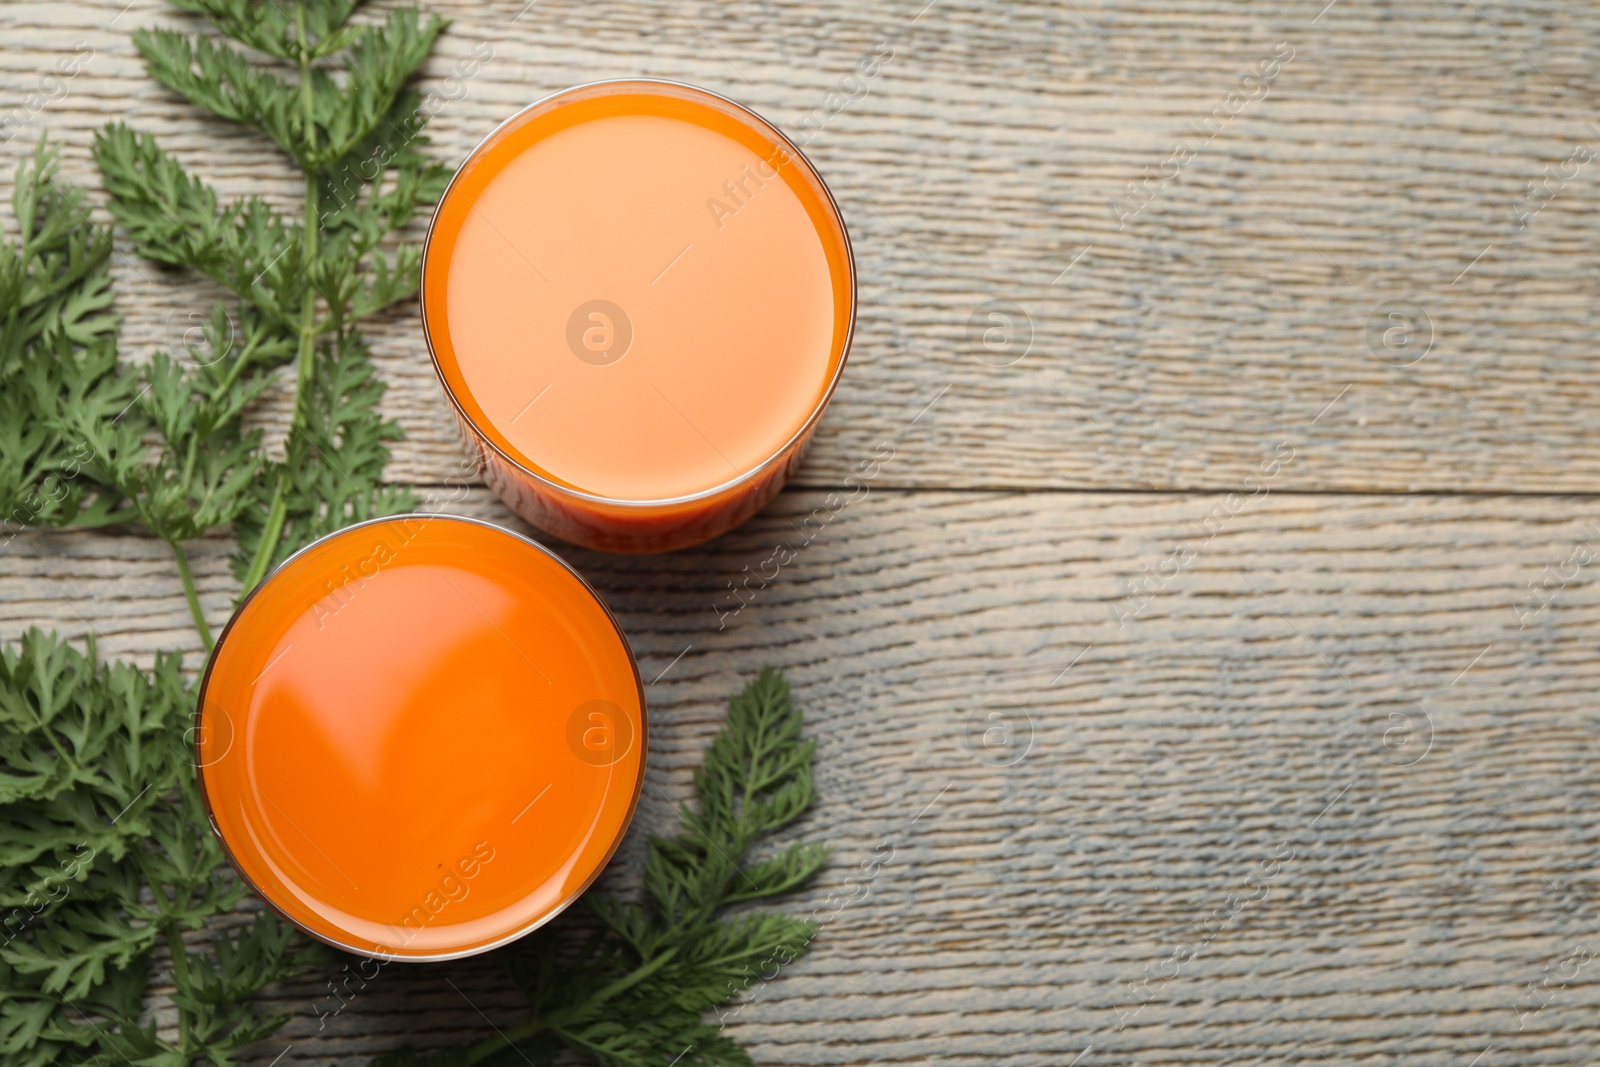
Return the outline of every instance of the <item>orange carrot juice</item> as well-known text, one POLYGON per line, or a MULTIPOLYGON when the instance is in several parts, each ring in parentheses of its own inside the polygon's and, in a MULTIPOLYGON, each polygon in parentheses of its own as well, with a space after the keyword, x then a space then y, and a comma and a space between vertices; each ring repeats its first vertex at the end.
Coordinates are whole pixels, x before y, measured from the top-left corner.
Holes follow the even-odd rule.
POLYGON ((526 520, 580 545, 627 551, 661 551, 709 539, 760 510, 793 471, 845 362, 854 318, 854 270, 846 231, 828 190, 797 148, 764 120, 715 94, 674 83, 628 80, 578 87, 533 105, 502 125, 464 162, 436 211, 423 257, 423 323, 438 372, 490 483, 526 520))
POLYGON ((647 729, 642 691, 630 650, 604 604, 570 568, 534 542, 478 521, 435 515, 373 520, 336 533, 292 557, 242 604, 220 639, 202 685, 195 743, 201 786, 215 827, 241 876, 285 917, 311 935, 356 953, 396 959, 447 959, 487 950, 535 928, 562 910, 594 879, 614 851, 630 819, 642 780, 647 729))

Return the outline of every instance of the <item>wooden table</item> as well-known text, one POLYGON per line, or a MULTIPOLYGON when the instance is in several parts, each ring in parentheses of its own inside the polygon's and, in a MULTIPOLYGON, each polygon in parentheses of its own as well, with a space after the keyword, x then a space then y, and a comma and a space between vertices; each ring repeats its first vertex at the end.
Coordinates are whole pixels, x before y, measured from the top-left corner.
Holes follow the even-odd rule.
MULTIPOLYGON (((820 802, 806 830, 837 845, 835 864, 796 908, 811 911, 887 842, 895 858, 731 1024, 762 1064, 1287 1063, 1514 1065, 1593 1062, 1600 1036, 1597 915, 1600 640, 1600 436, 1588 427, 1600 394, 1596 83, 1600 21, 1585 3, 1149 0, 1145 3, 795 0, 473 3, 429 3, 455 20, 430 65, 430 87, 485 44, 494 54, 435 119, 436 149, 453 161, 517 106, 571 83, 640 73, 700 83, 749 103, 800 136, 843 204, 861 271, 859 340, 802 476, 766 513, 714 544, 658 559, 567 553, 616 608, 651 683, 651 782, 678 797, 729 693, 764 662, 787 670, 819 741, 820 802), (811 515, 812 540, 735 615, 729 594, 811 515), (858 98, 829 97, 865 54, 894 52, 858 98), (885 445, 894 451, 865 492, 842 501, 844 476, 885 445)), ((145 77, 127 36, 137 26, 184 21, 156 0, 12 4, 0 11, 0 81, 9 104, 75 47, 94 56, 6 150, 9 163, 44 125, 67 142, 67 177, 98 186, 87 152, 93 130, 114 116, 154 132, 230 195, 260 190, 288 209, 299 187, 264 138, 210 121, 145 77)), ((41 622, 137 659, 196 642, 167 549, 135 534, 28 532, 0 558, 0 637, 41 622)), ((400 971, 316 1033, 313 982, 282 991, 295 1063, 356 1063, 403 1032, 427 1046, 488 1026, 443 977, 496 1017, 516 1003, 493 969, 470 963, 400 971)), ((389 470, 393 480, 437 491, 460 458, 411 305, 371 332, 405 438, 389 470)), ((128 359, 171 345, 212 294, 196 282, 119 254, 116 275, 128 359)), ((194 550, 206 607, 221 622, 234 592, 221 535, 194 550)), ((634 886, 643 836, 674 817, 651 788, 609 887, 634 886)), ((480 487, 456 507, 506 523, 510 514, 480 487)))

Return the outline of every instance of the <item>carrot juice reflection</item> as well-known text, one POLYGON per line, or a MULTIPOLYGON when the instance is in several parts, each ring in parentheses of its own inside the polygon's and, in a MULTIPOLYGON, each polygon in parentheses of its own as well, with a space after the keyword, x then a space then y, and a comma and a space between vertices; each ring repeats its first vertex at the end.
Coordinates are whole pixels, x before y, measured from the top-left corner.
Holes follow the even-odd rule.
POLYGON ((402 959, 447 959, 486 950, 528 932, 561 911, 597 876, 627 828, 642 780, 647 729, 642 689, 629 648, 604 604, 576 573, 538 544, 488 524, 454 517, 417 515, 361 523, 317 542, 286 562, 240 607, 220 639, 202 686, 196 748, 202 789, 215 826, 240 875, 287 919, 322 940, 365 955, 402 959))
POLYGON ((827 188, 796 146, 755 114, 712 93, 674 83, 624 80, 571 89, 524 110, 495 131, 464 163, 436 210, 423 259, 423 321, 439 375, 492 487, 527 521, 590 548, 662 551, 714 537, 762 507, 795 469, 843 369, 855 318, 854 268, 844 224, 827 188))

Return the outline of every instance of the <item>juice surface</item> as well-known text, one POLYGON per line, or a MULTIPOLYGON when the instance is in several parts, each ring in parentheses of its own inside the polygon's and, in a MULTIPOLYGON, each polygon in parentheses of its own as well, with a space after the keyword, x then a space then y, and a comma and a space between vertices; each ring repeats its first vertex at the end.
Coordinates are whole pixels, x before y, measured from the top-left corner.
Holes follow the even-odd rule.
POLYGON ((414 516, 355 526, 293 558, 248 601, 221 641, 204 685, 196 756, 213 819, 236 865, 257 890, 294 922, 323 939, 366 954, 437 958, 484 950, 530 929, 568 904, 598 874, 626 827, 642 780, 645 722, 640 686, 630 653, 605 608, 569 569, 531 543, 488 525, 438 516, 414 516))
POLYGON ((425 321, 446 385, 476 427, 519 465, 570 488, 618 501, 656 501, 698 494, 739 479, 781 451, 823 400, 844 353, 854 298, 842 228, 821 184, 797 153, 749 118, 692 98, 621 89, 536 111, 499 132, 466 163, 435 218, 424 269, 425 321))

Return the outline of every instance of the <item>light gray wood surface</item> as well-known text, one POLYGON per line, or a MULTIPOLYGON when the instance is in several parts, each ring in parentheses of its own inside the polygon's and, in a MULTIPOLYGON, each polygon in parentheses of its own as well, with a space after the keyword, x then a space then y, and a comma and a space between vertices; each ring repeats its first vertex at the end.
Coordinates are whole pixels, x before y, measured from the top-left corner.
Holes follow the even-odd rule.
MULTIPOLYGON (((515 108, 575 82, 642 73, 700 83, 746 101, 792 131, 880 41, 895 49, 866 94, 834 115, 806 146, 837 193, 854 237, 861 278, 859 342, 804 479, 814 486, 840 480, 902 409, 950 385, 937 435, 889 475, 895 485, 944 487, 1217 488, 1236 486, 1279 436, 1303 431, 1309 446, 1284 485, 1307 489, 1594 490, 1600 486, 1600 441, 1585 431, 1597 384, 1587 368, 1599 336, 1592 297, 1600 266, 1595 160, 1541 192, 1548 204, 1519 230, 1527 183, 1557 172, 1579 146, 1600 150, 1594 95, 1600 23, 1584 4, 1334 3, 1225 4, 1171 0, 1132 6, 942 0, 878 5, 670 0, 542 3, 433 4, 455 20, 430 66, 444 101, 433 126, 440 154, 455 160, 515 108), (1371 313, 1391 300, 1415 302, 1433 322, 1433 349, 1414 367, 1389 367, 1365 340, 1371 313), (1032 349, 1013 366, 990 366, 968 336, 968 318, 989 299, 1015 302, 1033 321, 1032 349), (1122 228, 1109 207, 1186 139, 1198 154, 1122 228), (1295 57, 1203 147, 1194 133, 1281 44, 1295 57), (459 89, 441 79, 485 44, 494 56, 459 89), (1348 384, 1344 403, 1311 426, 1317 412, 1348 384)), ((96 185, 86 151, 92 132, 114 116, 149 130, 227 192, 266 191, 288 206, 300 188, 266 139, 209 120, 145 77, 127 36, 138 25, 184 22, 158 0, 91 4, 9 3, 0 68, 9 96, 26 90, 81 39, 95 55, 33 122, 70 140, 70 175, 96 185)), ((439 393, 409 308, 378 334, 394 410, 411 430, 390 471, 398 481, 436 481, 455 459, 439 393)), ((161 345, 208 303, 190 282, 128 259, 119 268, 131 354, 161 345)))
MULTIPOLYGON (((787 670, 819 740, 819 806, 806 831, 836 843, 839 858, 803 907, 818 908, 886 841, 896 858, 823 932, 811 955, 761 991, 735 1027, 764 1063, 836 1063, 933 1062, 1061 1063, 1093 1043, 1097 1062, 1294 1061, 1464 1063, 1494 1045, 1482 1063, 1585 1063, 1600 1036, 1595 989, 1583 971, 1519 1030, 1525 987, 1581 945, 1596 946, 1593 870, 1597 858, 1594 642, 1600 617, 1591 564, 1536 616, 1519 618, 1525 583, 1598 537, 1568 499, 1271 495, 1240 511, 1204 546, 1195 531, 1222 498, 1206 495, 914 492, 882 490, 848 505, 775 582, 718 631, 718 592, 822 504, 822 492, 791 492, 745 528, 709 547, 653 559, 570 553, 617 611, 642 661, 655 727, 641 818, 611 885, 627 889, 642 830, 663 827, 729 691, 762 662, 787 670), (1120 628, 1112 612, 1128 581, 1184 543, 1198 551, 1174 582, 1120 628), (1295 851, 1261 899, 1209 935, 1198 929, 1284 841, 1295 851), (1129 983, 1211 935, 1210 945, 1119 1031, 1129 983), (1012 718, 1010 748, 986 750, 978 735, 993 710, 1012 718)), ((188 639, 185 607, 159 542, 40 532, 14 542, 0 584, 8 636, 29 620, 83 633, 91 621, 117 653, 137 657, 188 639)), ((316 1040, 311 991, 288 991, 297 1055, 315 1064, 420 1030, 425 1039, 484 1025, 450 988, 417 967, 373 990, 316 1040)), ((216 619, 231 593, 220 538, 197 552, 196 568, 216 619)), ((491 974, 465 963, 446 970, 487 1011, 513 1003, 491 974)), ((506 511, 480 489, 461 510, 506 522, 506 511)))
MULTIPOLYGON (((605 885, 631 890, 644 834, 664 827, 729 693, 764 662, 786 668, 819 742, 820 804, 805 830, 838 846, 837 862, 797 908, 821 907, 884 841, 895 858, 730 1025, 761 1063, 1100 1064, 1106 1063, 1579 1064, 1600 1047, 1595 963, 1562 963, 1600 950, 1596 831, 1600 436, 1594 433, 1599 160, 1583 164, 1519 230, 1526 187, 1600 139, 1594 104, 1600 16, 1581 3, 1053 3, 572 3, 430 5, 456 20, 431 66, 430 87, 483 41, 495 56, 435 121, 438 151, 454 160, 515 107, 573 82, 640 73, 698 82, 750 103, 790 129, 880 40, 896 58, 808 144, 850 222, 861 276, 860 340, 799 484, 744 528, 706 547, 653 559, 568 553, 619 613, 651 686, 650 783, 633 833, 605 885), (1107 203, 1164 160, 1283 41, 1295 58, 1120 229, 1107 203), (734 617, 727 593, 882 440, 896 458, 734 617), (987 300, 1020 304, 1033 322, 1032 348, 1014 364, 972 344, 967 320, 987 300), (1427 311, 1434 343, 1415 365, 1367 339, 1373 310, 1398 300, 1427 311), (995 711, 1013 728, 999 752, 980 744, 995 711), (1254 499, 1227 494, 1280 459, 1254 499)), ((44 126, 67 142, 68 175, 92 186, 91 133, 113 116, 155 132, 227 192, 296 196, 288 171, 257 137, 208 121, 145 78, 126 36, 136 26, 185 21, 156 1, 0 7, 0 83, 7 106, 81 40, 94 58, 4 151, 7 162, 44 126)), ((198 646, 165 546, 136 535, 26 532, 0 550, 0 639, 35 623, 100 638, 118 656, 198 646)), ((311 985, 283 990, 290 1064, 354 1064, 405 1034, 434 1045, 488 1026, 443 977, 499 1022, 517 1002, 492 971, 466 963, 392 971, 318 1034, 311 985)), ((407 428, 389 476, 437 493, 459 453, 410 307, 373 331, 393 410, 407 428)), ((116 271, 130 359, 171 343, 210 296, 191 280, 121 256, 116 271)), ((224 619, 233 591, 221 535, 197 546, 194 565, 213 621, 224 619)), ((509 523, 504 507, 479 488, 458 509, 509 523)))

